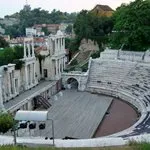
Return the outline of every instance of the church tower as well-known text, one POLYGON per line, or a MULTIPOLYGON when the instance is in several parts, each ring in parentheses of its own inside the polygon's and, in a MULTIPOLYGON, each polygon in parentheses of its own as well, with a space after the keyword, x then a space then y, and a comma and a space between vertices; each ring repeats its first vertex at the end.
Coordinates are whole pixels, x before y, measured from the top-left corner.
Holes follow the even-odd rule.
POLYGON ((23 10, 28 11, 32 10, 31 9, 30 5, 29 5, 27 0, 26 0, 26 4, 24 6, 23 10))

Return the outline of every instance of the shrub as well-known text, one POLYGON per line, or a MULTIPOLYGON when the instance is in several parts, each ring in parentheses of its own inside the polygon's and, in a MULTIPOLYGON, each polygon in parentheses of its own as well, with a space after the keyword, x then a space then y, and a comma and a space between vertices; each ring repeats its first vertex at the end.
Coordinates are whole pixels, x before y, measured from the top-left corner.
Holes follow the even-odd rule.
POLYGON ((12 62, 17 65, 15 67, 16 70, 20 70, 22 67, 24 63, 22 60, 17 59, 12 62))
POLYGON ((3 134, 7 132, 7 131, 13 127, 14 123, 13 117, 9 114, 7 113, 1 113, 0 116, 0 133, 4 133, 3 134))
POLYGON ((88 63, 84 64, 82 67, 81 66, 82 72, 86 72, 88 69, 88 63))
POLYGON ((74 59, 71 63, 70 65, 73 66, 77 65, 78 63, 76 59, 74 59))

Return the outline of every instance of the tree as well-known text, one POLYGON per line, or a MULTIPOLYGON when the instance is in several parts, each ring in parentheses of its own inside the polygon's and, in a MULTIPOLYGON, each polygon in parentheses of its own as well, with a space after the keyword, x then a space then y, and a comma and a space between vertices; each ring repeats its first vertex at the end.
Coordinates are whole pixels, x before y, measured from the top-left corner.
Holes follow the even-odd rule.
POLYGON ((13 63, 17 64, 17 67, 21 66, 19 67, 21 67, 22 62, 18 60, 22 58, 23 58, 23 47, 17 46, 13 48, 7 47, 9 48, 4 48, 4 49, 0 51, 0 66, 10 64, 8 63, 13 63))
POLYGON ((42 31, 43 33, 44 31, 45 35, 49 35, 50 34, 47 28, 48 27, 42 27, 42 31))
MULTIPOLYGON (((19 24, 13 25, 14 26, 9 26, 5 27, 6 33, 7 34, 11 35, 11 37, 15 37, 25 35, 25 28, 30 27, 31 27, 36 24, 59 24, 63 22, 66 23, 74 23, 76 17, 76 13, 72 13, 70 14, 68 13, 55 10, 55 9, 50 13, 47 11, 40 8, 36 8, 32 10, 31 9, 29 6, 23 9, 18 13, 13 14, 15 15, 11 15, 19 20, 19 24)), ((47 35, 47 30, 46 33, 47 35)))
POLYGON ((76 34, 78 38, 83 39, 83 38, 95 40, 99 45, 101 48, 101 43, 103 43, 105 42, 105 38, 111 33, 113 27, 113 23, 112 18, 105 17, 101 17, 92 13, 93 12, 89 12, 86 10, 82 10, 78 15, 74 25, 74 29, 75 33, 76 34))
POLYGON ((65 31, 67 34, 71 34, 72 32, 72 28, 73 28, 71 24, 69 25, 68 25, 65 31))
POLYGON ((0 48, 10 47, 9 46, 9 45, 5 40, 4 38, 0 36, 0 48))
POLYGON ((9 114, 7 113, 1 113, 0 116, 0 133, 4 133, 3 134, 7 132, 7 131, 13 127, 14 123, 13 117, 9 114))
POLYGON ((70 42, 68 44, 68 48, 71 53, 74 53, 78 51, 79 49, 80 44, 81 40, 82 39, 76 38, 74 39, 69 39, 71 40, 67 42, 70 42))
POLYGON ((150 1, 148 0, 137 0, 133 2, 132 2, 128 5, 123 4, 118 8, 117 9, 113 16, 114 22, 114 29, 112 30, 116 31, 112 34, 110 41, 111 41, 111 45, 115 48, 116 47, 120 47, 124 44, 126 48, 130 49, 131 50, 137 51, 141 50, 142 51, 147 50, 150 46, 150 37, 149 39, 150 31, 150 1))

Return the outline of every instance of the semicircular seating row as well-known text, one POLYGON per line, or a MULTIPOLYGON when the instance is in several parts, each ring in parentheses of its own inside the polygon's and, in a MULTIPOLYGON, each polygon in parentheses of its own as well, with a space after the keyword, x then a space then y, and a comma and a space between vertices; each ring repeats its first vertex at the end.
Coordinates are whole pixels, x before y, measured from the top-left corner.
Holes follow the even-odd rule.
POLYGON ((145 129, 146 125, 148 129, 147 123, 150 123, 149 114, 148 116, 150 109, 150 64, 146 63, 134 62, 130 61, 116 60, 92 59, 91 62, 87 84, 87 90, 91 92, 104 94, 120 98, 121 99, 126 101, 135 106, 141 115, 140 119, 139 120, 134 126, 135 128, 131 130, 135 130, 137 126, 139 129, 139 124, 141 124, 140 128, 143 130, 143 134, 145 132, 150 132, 150 128, 149 130, 145 129), (142 126, 144 123, 144 127, 142 126), (144 121, 146 120, 147 122, 144 121), (144 128, 145 130, 142 129, 144 128))

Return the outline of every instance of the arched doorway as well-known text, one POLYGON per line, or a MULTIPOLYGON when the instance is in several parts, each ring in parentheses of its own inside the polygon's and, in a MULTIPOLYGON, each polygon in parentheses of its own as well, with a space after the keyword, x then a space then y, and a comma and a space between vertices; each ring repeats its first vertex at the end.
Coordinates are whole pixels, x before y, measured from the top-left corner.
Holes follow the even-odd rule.
POLYGON ((78 89, 78 85, 79 85, 78 81, 74 78, 69 78, 67 81, 67 85, 69 85, 69 88, 72 89, 78 89))

